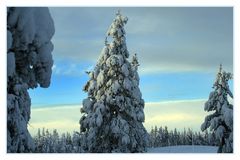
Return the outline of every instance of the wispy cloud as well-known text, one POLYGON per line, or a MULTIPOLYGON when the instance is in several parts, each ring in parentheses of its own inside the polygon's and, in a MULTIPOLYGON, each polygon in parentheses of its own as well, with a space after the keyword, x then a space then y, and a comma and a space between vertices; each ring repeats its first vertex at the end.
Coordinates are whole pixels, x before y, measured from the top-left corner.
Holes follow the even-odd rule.
POLYGON ((59 75, 80 75, 84 72, 77 67, 77 64, 71 64, 67 66, 63 66, 59 65, 58 67, 56 64, 53 70, 53 73, 59 75))
MULTIPOLYGON (((156 116, 150 118, 146 121, 150 124, 152 123, 156 124, 161 123, 165 124, 163 123, 168 123, 169 121, 173 122, 174 121, 191 121, 195 119, 190 115, 189 116, 186 112, 185 114, 181 113, 173 113, 175 114, 161 115, 160 117, 156 116)), ((154 126, 153 124, 152 126, 154 126)))
MULTIPOLYGON (((138 53, 141 66, 139 70, 141 74, 146 74, 160 72, 182 72, 195 71, 214 72, 219 64, 223 63, 225 69, 229 71, 233 71, 233 10, 229 7, 196 7, 180 7, 171 7, 137 8, 126 7, 121 9, 123 14, 129 16, 129 21, 125 28, 127 33, 127 42, 128 48, 131 54, 138 53)), ((54 59, 69 59, 74 60, 73 63, 77 63, 87 61, 95 63, 104 44, 104 36, 113 18, 115 13, 120 8, 86 8, 51 8, 50 11, 55 21, 56 31, 53 41, 55 46, 54 55, 54 59)))
POLYGON ((93 65, 90 64, 92 63, 77 63, 73 61, 60 61, 56 62, 53 66, 52 69, 53 74, 57 75, 66 76, 83 76, 85 73, 85 71, 88 71, 93 69, 93 65))
POLYGON ((28 128, 30 132, 34 135, 37 133, 38 128, 55 129, 57 129, 60 133, 78 131, 79 129, 79 123, 78 123, 81 116, 80 111, 80 105, 59 105, 57 106, 53 106, 38 108, 33 108, 31 114, 31 119, 28 128))
POLYGON ((167 126, 172 129, 176 128, 182 130, 185 126, 186 128, 188 127, 198 131, 199 129, 200 131, 200 126, 204 119, 206 114, 207 114, 204 110, 204 104, 206 100, 202 99, 198 99, 194 100, 186 100, 172 101, 158 102, 150 103, 146 103, 145 110, 145 112, 146 120, 144 125, 149 131, 151 127, 158 126, 167 126))
MULTIPOLYGON (((170 101, 149 103, 145 103, 145 121, 144 125, 149 132, 152 126, 167 126, 172 129, 175 128, 182 129, 185 127, 189 127, 195 130, 199 130, 200 126, 203 121, 206 114, 203 109, 204 103, 206 100, 199 99, 201 100, 192 100, 170 101)), ((81 105, 64 105, 60 106, 52 106, 41 108, 33 108, 32 111, 29 129, 32 134, 36 134, 38 128, 42 128, 44 127, 50 129, 57 129, 60 133, 65 132, 79 131, 79 120, 81 116, 80 109, 81 105)))

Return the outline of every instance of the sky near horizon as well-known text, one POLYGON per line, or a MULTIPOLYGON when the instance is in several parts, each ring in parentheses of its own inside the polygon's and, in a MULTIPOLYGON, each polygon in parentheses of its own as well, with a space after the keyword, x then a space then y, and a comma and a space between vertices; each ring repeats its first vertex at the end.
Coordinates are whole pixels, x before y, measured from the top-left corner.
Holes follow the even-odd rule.
MULTIPOLYGON (((128 22, 125 27, 127 46, 131 56, 137 52, 140 65, 139 69, 140 81, 140 87, 145 103, 145 115, 146 119, 144 125, 148 130, 155 125, 162 126, 167 125, 171 128, 175 127, 180 129, 186 126, 198 130, 199 126, 203 121, 206 114, 203 110, 203 105, 212 89, 213 82, 220 63, 222 63, 225 71, 233 72, 233 9, 230 7, 188 7, 165 7, 143 8, 115 8, 111 7, 105 8, 94 8, 90 7, 76 8, 78 7, 71 8, 58 7, 49 9, 55 24, 55 34, 52 40, 54 47, 53 55, 54 63, 50 87, 46 89, 38 88, 30 91, 30 95, 32 102, 32 112, 29 129, 34 134, 38 128, 56 128, 61 131, 66 131, 79 130, 78 122, 81 116, 79 110, 83 99, 88 95, 81 90, 89 78, 84 72, 93 68, 104 45, 105 35, 107 30, 115 16, 116 11, 120 9, 122 14, 128 17, 128 22)), ((234 85, 230 82, 231 89, 234 85)))

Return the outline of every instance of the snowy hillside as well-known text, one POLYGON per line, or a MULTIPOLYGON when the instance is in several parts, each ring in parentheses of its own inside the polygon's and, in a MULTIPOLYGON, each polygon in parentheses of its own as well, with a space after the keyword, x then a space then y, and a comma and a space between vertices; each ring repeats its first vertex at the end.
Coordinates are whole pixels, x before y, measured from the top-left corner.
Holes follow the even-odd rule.
POLYGON ((152 148, 148 148, 147 152, 150 153, 217 153, 217 148, 219 147, 211 146, 197 146, 187 145, 183 145, 181 146, 174 146, 162 147, 152 148))

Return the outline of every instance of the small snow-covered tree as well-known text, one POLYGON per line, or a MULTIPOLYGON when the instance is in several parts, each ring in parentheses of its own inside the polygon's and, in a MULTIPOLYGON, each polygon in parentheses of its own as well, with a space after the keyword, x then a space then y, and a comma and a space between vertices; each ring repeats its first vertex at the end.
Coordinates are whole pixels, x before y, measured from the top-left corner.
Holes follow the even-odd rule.
POLYGON ((66 137, 66 153, 71 153, 73 150, 72 139, 71 134, 67 132, 66 137))
POLYGON ((202 141, 201 137, 201 133, 199 132, 194 132, 194 145, 202 145, 201 141, 202 141))
POLYGON ((185 127, 181 135, 181 144, 183 145, 187 145, 187 134, 186 129, 185 127))
POLYGON ((154 147, 160 147, 164 144, 162 144, 163 140, 163 130, 162 126, 158 129, 155 140, 154 147))
POLYGON ((88 94, 88 98, 83 100, 83 106, 80 111, 84 113, 80 120, 80 130, 83 135, 82 143, 83 149, 87 152, 144 152, 146 149, 148 139, 148 135, 142 123, 144 122, 144 102, 139 87, 139 78, 137 72, 138 64, 136 56, 133 57, 132 65, 128 60, 129 54, 126 44, 124 26, 127 22, 128 18, 123 16, 118 12, 109 29, 106 35, 112 37, 113 40, 109 45, 106 37, 105 45, 93 71, 88 72, 90 79, 85 86, 84 89, 88 94))
POLYGON ((37 134, 34 138, 35 148, 35 152, 39 153, 41 150, 43 145, 41 139, 42 141, 41 137, 42 138, 41 132, 39 128, 37 134))
POLYGON ((53 62, 51 53, 53 49, 53 44, 51 43, 51 39, 54 33, 54 24, 50 14, 48 8, 39 7, 35 8, 31 7, 23 8, 25 7, 11 7, 7 9, 7 152, 15 153, 18 152, 34 152, 34 142, 27 129, 27 126, 30 119, 30 112, 31 100, 28 93, 29 88, 33 89, 39 85, 42 87, 46 88, 50 85, 50 81, 53 62))
POLYGON ((228 96, 232 98, 233 98, 233 95, 229 88, 228 81, 233 78, 231 73, 226 73, 226 72, 222 70, 222 65, 220 65, 220 68, 216 78, 216 80, 213 86, 214 90, 210 93, 208 101, 205 104, 204 110, 210 112, 214 112, 206 117, 204 122, 201 127, 202 132, 208 128, 214 133, 216 137, 220 142, 218 152, 221 153, 232 153, 233 151, 233 105, 229 103, 228 98, 228 96))
POLYGON ((180 138, 176 128, 174 129, 173 138, 173 145, 178 145, 180 141, 180 138))
POLYGON ((52 139, 52 145, 50 153, 51 152, 52 153, 56 153, 58 151, 59 141, 59 135, 56 129, 53 130, 52 139))
POLYGON ((149 136, 150 140, 149 141, 149 146, 152 147, 153 147, 156 140, 155 139, 154 134, 154 130, 152 126, 150 133, 149 134, 150 138, 149 136))
POLYGON ((168 128, 166 125, 163 130, 163 142, 162 140, 163 146, 169 146, 169 141, 170 143, 169 138, 169 133, 168 128))
POLYGON ((192 145, 192 144, 193 140, 192 142, 193 138, 193 133, 191 129, 189 127, 186 134, 186 144, 188 145, 192 145))
POLYGON ((81 146, 81 137, 80 133, 75 131, 73 134, 72 138, 73 152, 75 153, 79 153, 83 152, 81 146))

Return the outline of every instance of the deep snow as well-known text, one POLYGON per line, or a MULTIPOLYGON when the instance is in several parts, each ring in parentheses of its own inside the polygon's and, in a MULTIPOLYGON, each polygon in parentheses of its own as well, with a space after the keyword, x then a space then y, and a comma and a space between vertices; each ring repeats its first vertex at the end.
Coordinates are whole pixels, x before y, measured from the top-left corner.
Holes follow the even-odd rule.
POLYGON ((180 146, 171 146, 165 147, 149 148, 147 149, 147 153, 217 153, 217 151, 218 147, 212 146, 202 146, 182 145, 180 146))

